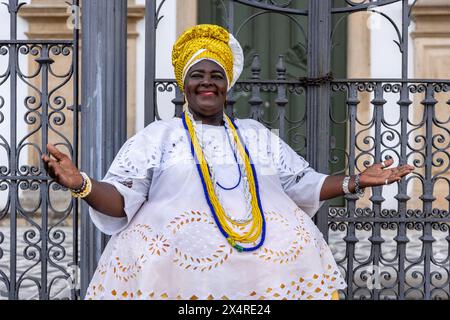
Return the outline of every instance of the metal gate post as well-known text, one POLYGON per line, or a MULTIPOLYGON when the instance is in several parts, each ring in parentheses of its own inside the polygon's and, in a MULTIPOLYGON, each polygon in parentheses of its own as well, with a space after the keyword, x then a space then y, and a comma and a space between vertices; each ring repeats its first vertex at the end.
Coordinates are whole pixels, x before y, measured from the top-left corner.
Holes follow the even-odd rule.
MULTIPOLYGON (((81 140, 81 169, 95 179, 101 179, 105 174, 116 154, 126 139, 126 69, 127 61, 126 57, 127 39, 127 0, 91 0, 82 2, 82 91, 81 122, 82 129, 81 140)), ((88 206, 83 202, 81 208, 81 259, 80 263, 81 279, 81 296, 84 297, 88 286, 108 238, 95 228, 89 217, 88 206)))
MULTIPOLYGON (((316 86, 308 86, 307 91, 307 159, 312 167, 319 172, 328 173, 328 162, 330 149, 329 134, 329 130, 330 122, 329 117, 330 103, 330 84, 326 83, 316 86)), ((331 66, 331 11, 332 5, 331 0, 310 0, 308 10, 308 78, 318 78, 324 76, 330 72, 331 66)), ((317 213, 315 219, 318 227, 324 236, 325 240, 328 240, 328 225, 327 221, 328 213, 328 205, 325 203, 317 213)))
POLYGON ((156 111, 155 108, 155 89, 156 67, 156 39, 157 17, 156 0, 146 0, 145 6, 146 10, 145 17, 145 85, 145 98, 144 121, 145 127, 155 120, 156 111))

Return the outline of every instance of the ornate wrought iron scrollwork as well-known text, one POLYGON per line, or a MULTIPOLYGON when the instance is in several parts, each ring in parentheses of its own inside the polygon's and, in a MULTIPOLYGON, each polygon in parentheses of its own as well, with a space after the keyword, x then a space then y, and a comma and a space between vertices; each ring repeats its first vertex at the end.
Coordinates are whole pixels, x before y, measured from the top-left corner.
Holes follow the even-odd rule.
MULTIPOLYGON (((249 78, 237 83, 229 100, 231 106, 239 99, 245 99, 249 106, 248 117, 258 120, 269 128, 276 128, 288 124, 296 128, 304 126, 309 115, 308 111, 293 123, 284 114, 290 95, 307 96, 312 86, 329 86, 331 94, 346 95, 346 105, 336 106, 344 116, 338 118, 331 110, 329 114, 331 124, 347 124, 347 148, 332 147, 328 159, 330 164, 342 161, 345 165, 341 173, 355 174, 361 172, 374 163, 389 158, 394 159, 395 165, 408 163, 416 167, 416 172, 392 187, 395 191, 386 192, 384 187, 375 188, 363 204, 356 197, 346 196, 346 208, 330 208, 328 215, 328 231, 340 237, 330 237, 330 244, 336 255, 338 264, 347 277, 349 288, 343 293, 346 298, 369 299, 412 299, 449 298, 448 288, 441 284, 448 280, 448 248, 450 241, 448 211, 432 206, 436 198, 434 191, 439 185, 450 185, 447 175, 450 169, 450 131, 448 127, 450 118, 437 118, 436 109, 440 102, 450 105, 450 101, 441 101, 436 97, 449 92, 449 81, 411 80, 405 71, 399 79, 335 79, 331 77, 318 79, 289 77, 289 69, 283 64, 287 62, 300 68, 307 68, 306 54, 308 47, 308 40, 303 29, 304 42, 290 49, 272 70, 278 71, 272 79, 262 79, 261 63, 256 51, 247 48, 246 55, 249 78), (380 287, 368 288, 368 281, 378 267, 380 287), (272 94, 276 111, 268 117, 266 93, 272 94), (394 197, 396 207, 388 207, 388 202, 392 203, 394 197), (420 196, 411 194, 412 189, 416 189, 420 196), (394 109, 399 110, 394 115, 388 112, 394 109), (361 97, 371 97, 368 103, 361 97)), ((339 14, 339 19, 328 36, 332 42, 337 30, 349 15, 358 11, 367 11, 381 18, 394 31, 396 44, 402 57, 402 69, 407 68, 409 27, 411 20, 411 11, 417 1, 412 4, 402 0, 345 0, 346 7, 334 5, 331 9, 331 14, 339 14), (396 3, 402 4, 402 26, 380 8, 396 3)), ((293 1, 249 0, 219 1, 227 17, 223 20, 227 22, 233 7, 232 2, 258 9, 240 25, 233 28, 239 34, 248 23, 266 14, 275 13, 290 19, 309 15, 306 9, 296 9, 293 1)), ((307 145, 307 136, 296 133, 299 144, 307 145)), ((283 138, 288 136, 291 129, 286 129, 283 138)), ((450 201, 450 194, 440 201, 450 201)), ((182 99, 176 98, 174 102, 181 104, 182 99)))
MULTIPOLYGON (((18 260, 16 264, 7 264, 8 272, 2 272, 5 264, 1 262, 0 279, 10 299, 25 299, 34 298, 45 299, 54 298, 55 279, 69 279, 64 263, 71 259, 73 263, 78 264, 77 251, 73 252, 73 239, 67 236, 67 231, 72 235, 79 231, 70 230, 77 224, 78 215, 71 199, 60 195, 68 190, 54 188, 55 182, 50 180, 43 169, 40 159, 41 155, 46 152, 46 143, 51 142, 66 148, 65 152, 76 155, 78 146, 74 139, 78 134, 78 128, 68 127, 67 118, 78 117, 78 108, 70 109, 68 103, 77 104, 77 77, 75 64, 78 60, 78 52, 74 52, 74 48, 78 48, 76 30, 72 40, 17 40, 17 25, 12 24, 10 32, 10 40, 0 40, 0 55, 9 58, 8 68, 0 74, 0 87, 9 81, 11 97, 0 96, 0 124, 10 123, 9 134, 0 134, 0 157, 8 159, 7 164, 0 167, 0 198, 7 200, 0 210, 0 224, 2 228, 0 235, 0 260, 4 258, 3 251, 6 245, 13 249, 9 252, 9 258, 18 260), (68 205, 60 210, 61 202, 68 201, 68 205), (10 234, 5 240, 5 230, 10 234), (6 112, 10 115, 9 119, 5 119, 6 112)), ((16 0, 9 0, 6 4, 11 17, 15 21, 20 10, 25 3, 20 3, 16 0)), ((67 298, 76 299, 77 292, 66 287, 63 292, 55 292, 67 298)), ((78 1, 73 0, 72 6, 78 5, 78 1)))
MULTIPOLYGON (((388 154, 398 161, 411 163, 420 170, 404 181, 404 190, 410 185, 419 184, 423 191, 421 199, 425 204, 423 209, 409 209, 400 211, 395 209, 379 209, 378 201, 384 202, 384 198, 373 198, 373 208, 355 208, 346 215, 337 213, 336 209, 329 211, 329 229, 334 232, 347 234, 344 240, 346 251, 353 253, 338 261, 340 265, 357 262, 359 266, 354 268, 352 274, 356 275, 357 271, 366 268, 371 268, 374 263, 382 269, 391 268, 378 275, 382 277, 381 286, 377 292, 366 288, 370 276, 361 274, 352 284, 351 291, 354 297, 372 299, 375 292, 378 298, 401 299, 422 298, 449 299, 449 294, 441 283, 448 282, 448 253, 450 217, 447 210, 436 208, 431 210, 427 204, 436 199, 430 187, 440 180, 450 187, 449 180, 444 176, 448 171, 450 134, 448 128, 449 119, 436 119, 436 93, 448 92, 448 83, 431 81, 422 83, 394 82, 380 79, 372 82, 352 81, 333 83, 330 88, 334 91, 345 91, 348 95, 349 106, 358 110, 360 101, 351 88, 357 88, 359 93, 368 92, 375 93, 372 101, 373 109, 367 110, 364 122, 355 117, 356 125, 349 134, 357 137, 355 146, 348 146, 357 150, 354 161, 368 157, 372 161, 364 160, 362 169, 377 160, 374 156, 376 148, 383 148, 379 155, 388 154), (404 89, 410 95, 423 95, 419 103, 423 106, 418 122, 409 117, 387 118, 382 111, 387 105, 387 101, 383 98, 384 94, 397 94, 400 98, 397 102, 399 109, 414 103, 402 95, 404 89), (363 262, 356 255, 357 251, 355 246, 362 240, 356 237, 356 231, 369 235, 372 242, 370 254, 363 262), (420 255, 413 257, 407 255, 420 245, 420 255), (373 136, 376 126, 383 127, 378 138, 373 136), (403 160, 398 150, 406 147, 403 160), (337 225, 345 225, 346 229, 338 230, 337 225), (425 295, 424 286, 429 286, 430 290, 425 295), (408 125, 401 128, 403 122, 408 125), (423 269, 430 270, 429 275, 423 269)), ((405 194, 398 193, 399 204, 412 199, 405 194)))
POLYGON ((235 2, 239 3, 256 8, 267 10, 273 12, 290 14, 295 15, 308 15, 307 10, 297 9, 292 7, 294 1, 290 0, 279 1, 275 0, 235 0, 235 2))
POLYGON ((347 13, 367 10, 374 7, 379 7, 384 6, 398 2, 403 0, 362 0, 358 1, 346 0, 345 1, 348 6, 344 7, 338 7, 332 8, 332 13, 347 13))

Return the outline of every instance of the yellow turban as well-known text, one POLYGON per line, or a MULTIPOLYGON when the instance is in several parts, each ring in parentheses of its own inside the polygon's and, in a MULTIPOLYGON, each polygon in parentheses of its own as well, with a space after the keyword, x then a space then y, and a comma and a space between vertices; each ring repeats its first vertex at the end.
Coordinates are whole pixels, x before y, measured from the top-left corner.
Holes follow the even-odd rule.
POLYGON ((225 29, 217 25, 201 24, 188 29, 181 35, 175 43, 172 52, 172 63, 174 68, 176 80, 181 91, 184 91, 184 83, 185 77, 189 69, 195 64, 205 59, 214 61, 222 67, 226 74, 228 82, 228 90, 233 86, 241 74, 243 67, 243 52, 241 47, 235 38, 225 29))

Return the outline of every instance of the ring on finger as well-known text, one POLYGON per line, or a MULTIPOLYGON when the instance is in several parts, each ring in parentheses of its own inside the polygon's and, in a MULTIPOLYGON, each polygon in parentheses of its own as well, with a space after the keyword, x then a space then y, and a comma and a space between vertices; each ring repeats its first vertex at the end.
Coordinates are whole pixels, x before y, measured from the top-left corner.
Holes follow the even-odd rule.
POLYGON ((386 179, 385 181, 385 185, 388 185, 388 181, 390 180, 386 179))

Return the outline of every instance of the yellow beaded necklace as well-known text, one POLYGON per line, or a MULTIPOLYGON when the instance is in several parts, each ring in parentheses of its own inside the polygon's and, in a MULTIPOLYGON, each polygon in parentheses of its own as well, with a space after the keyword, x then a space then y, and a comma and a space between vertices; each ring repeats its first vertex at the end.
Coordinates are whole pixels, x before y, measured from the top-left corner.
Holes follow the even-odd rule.
POLYGON ((210 169, 198 140, 193 123, 187 113, 185 112, 182 119, 185 127, 189 134, 191 142, 191 150, 197 161, 197 166, 202 182, 206 198, 218 226, 220 230, 224 235, 229 243, 239 251, 251 251, 255 250, 261 246, 265 237, 265 221, 260 202, 256 172, 250 161, 248 151, 241 141, 235 124, 228 116, 224 115, 224 119, 227 123, 226 128, 231 131, 231 135, 237 150, 237 152, 244 163, 244 167, 248 181, 251 198, 251 213, 252 219, 244 223, 240 223, 233 220, 226 214, 216 195, 213 182, 211 178, 210 169), (259 243, 255 246, 250 248, 245 248, 237 244, 236 242, 248 244, 255 243, 260 239, 259 243), (232 225, 236 225, 245 230, 242 234, 235 231, 232 225))

